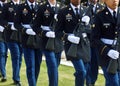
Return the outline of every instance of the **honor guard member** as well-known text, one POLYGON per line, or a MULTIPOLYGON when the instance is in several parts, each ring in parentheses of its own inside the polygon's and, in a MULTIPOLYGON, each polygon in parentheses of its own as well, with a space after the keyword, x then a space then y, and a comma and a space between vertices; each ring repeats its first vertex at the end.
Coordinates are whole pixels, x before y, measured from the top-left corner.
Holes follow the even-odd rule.
POLYGON ((92 42, 98 50, 99 54, 99 62, 104 74, 105 80, 105 86, 120 86, 120 77, 119 70, 117 70, 117 68, 118 67, 119 67, 119 63, 116 67, 117 62, 118 62, 120 61, 118 60, 117 60, 119 57, 119 52, 117 48, 117 47, 119 48, 118 44, 120 39, 118 40, 116 40, 120 37, 118 36, 120 33, 119 34, 120 29, 119 31, 120 25, 120 9, 118 8, 119 0, 105 0, 106 7, 95 16, 95 27, 93 28, 92 35, 92 42), (116 60, 115 64, 113 64, 112 60, 113 61, 115 60, 116 58, 116 60), (108 69, 112 67, 112 70, 108 69), (116 46, 116 50, 115 48, 116 46), (115 67, 116 69, 114 69, 115 67), (113 66, 110 66, 111 65, 113 66), (113 71, 114 70, 116 71, 113 71))
MULTIPOLYGON (((10 51, 12 64, 13 73, 13 77, 12 78, 14 82, 14 84, 20 85, 20 70, 22 58, 22 48, 19 42, 15 40, 13 40, 12 41, 11 36, 15 30, 17 33, 17 29, 14 28, 14 22, 13 24, 14 19, 14 15, 17 8, 20 3, 20 1, 18 0, 11 0, 11 1, 6 4, 5 3, 4 9, 5 10, 3 10, 5 14, 4 13, 5 17, 4 21, 7 22, 7 28, 5 30, 5 39, 8 47, 10 51)), ((15 34, 14 36, 16 36, 15 34)))
MULTIPOLYGON (((87 69, 86 84, 88 86, 94 86, 95 82, 96 82, 98 74, 98 67, 99 69, 98 62, 98 53, 96 48, 91 45, 91 61, 87 64, 86 65, 88 69, 87 69)), ((89 0, 86 2, 82 4, 86 7, 87 7, 87 15, 90 17, 91 21, 90 19, 91 30, 94 26, 93 21, 94 23, 94 17, 100 10, 104 8, 105 7, 100 4, 99 3, 98 1, 100 0, 89 0)), ((91 41, 91 34, 88 34, 88 35, 91 41)))
POLYGON ((36 40, 36 33, 33 31, 32 26, 32 22, 34 19, 34 17, 37 11, 39 6, 38 5, 35 1, 36 0, 27 0, 19 6, 16 12, 14 20, 14 25, 17 30, 21 32, 22 36, 21 38, 24 56, 25 60, 26 68, 27 77, 29 86, 36 86, 37 81, 40 69, 41 59, 42 61, 42 55, 40 50, 39 47, 36 47, 36 43, 38 43, 32 40, 33 39, 35 38, 36 40), (33 44, 29 44, 33 42, 34 42, 33 44))
POLYGON ((54 50, 46 48, 48 41, 48 40, 52 39, 54 40, 55 38, 55 34, 54 29, 52 25, 54 25, 53 20, 54 22, 54 16, 55 18, 57 14, 55 14, 56 12, 59 8, 59 6, 57 2, 55 1, 57 0, 47 0, 46 3, 41 6, 40 7, 40 8, 37 13, 36 16, 33 26, 34 31, 42 38, 42 44, 43 48, 42 50, 44 55, 45 55, 47 66, 48 72, 49 82, 49 86, 58 86, 58 68, 60 61, 61 53, 63 49, 62 42, 60 45, 58 41, 58 46, 60 46, 58 50, 58 47, 56 50, 56 45, 53 45, 54 41, 53 42, 51 45, 51 46, 55 46, 55 50, 53 49, 54 50))
MULTIPOLYGON (((81 38, 77 36, 74 35, 77 35, 73 33, 75 30, 83 15, 85 10, 84 9, 80 4, 81 0, 70 0, 70 4, 66 7, 60 10, 59 14, 58 15, 58 21, 56 26, 57 26, 55 33, 56 31, 56 37, 60 38, 61 40, 65 41, 64 46, 66 57, 68 61, 69 59, 72 63, 74 67, 76 72, 74 73, 75 79, 75 86, 84 86, 84 82, 86 75, 86 68, 82 59, 79 59, 83 57, 78 58, 80 57, 76 57, 76 58, 68 56, 67 53, 69 49, 70 46, 71 48, 71 44, 73 44, 78 45, 80 41, 81 38)), ((73 52, 75 52, 74 49, 73 52)), ((80 53, 82 52, 77 52, 80 53)))
POLYGON ((5 41, 4 32, 5 28, 6 30, 6 22, 4 22, 4 20, 6 16, 5 16, 3 11, 4 5, 6 1, 4 0, 0 0, 0 70, 2 77, 1 82, 5 82, 7 80, 6 75, 6 70, 5 65, 6 67, 7 53, 7 46, 5 41))

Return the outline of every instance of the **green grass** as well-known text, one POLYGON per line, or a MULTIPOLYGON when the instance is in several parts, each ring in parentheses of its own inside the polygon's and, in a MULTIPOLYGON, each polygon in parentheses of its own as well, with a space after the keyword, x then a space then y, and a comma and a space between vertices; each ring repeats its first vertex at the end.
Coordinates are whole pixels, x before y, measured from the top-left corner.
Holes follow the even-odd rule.
MULTIPOLYGON (((74 69, 73 67, 63 66, 65 65, 60 65, 59 70, 59 86, 75 86, 74 83, 74 77, 73 72, 74 74, 74 69)), ((37 84, 37 86, 48 86, 48 82, 47 71, 45 62, 43 61, 41 65, 41 72, 40 72, 37 84)), ((6 67, 7 73, 7 82, 1 83, 3 82, 0 82, 0 86, 12 86, 14 85, 10 85, 13 83, 12 78, 12 72, 11 59, 9 55, 6 67)), ((21 78, 21 80, 22 86, 28 86, 26 75, 26 69, 24 61, 24 57, 23 60, 20 74, 21 78)), ((103 75, 99 74, 98 79, 95 86, 104 86, 104 80, 103 75)))

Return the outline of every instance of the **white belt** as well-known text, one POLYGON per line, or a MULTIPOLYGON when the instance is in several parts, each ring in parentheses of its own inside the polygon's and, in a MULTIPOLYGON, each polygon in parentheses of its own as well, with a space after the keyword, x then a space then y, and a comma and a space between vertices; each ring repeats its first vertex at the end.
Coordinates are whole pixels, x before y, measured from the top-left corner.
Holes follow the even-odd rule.
POLYGON ((31 28, 30 24, 23 24, 22 26, 25 28, 30 29, 31 29, 31 28))
POLYGON ((101 37, 101 41, 106 44, 112 45, 114 41, 114 45, 115 45, 117 41, 115 40, 108 39, 102 38, 101 37))
POLYGON ((41 25, 42 30, 46 30, 49 31, 50 29, 50 27, 48 26, 43 26, 41 25))
POLYGON ((12 22, 8 22, 8 24, 13 25, 15 23, 12 22))

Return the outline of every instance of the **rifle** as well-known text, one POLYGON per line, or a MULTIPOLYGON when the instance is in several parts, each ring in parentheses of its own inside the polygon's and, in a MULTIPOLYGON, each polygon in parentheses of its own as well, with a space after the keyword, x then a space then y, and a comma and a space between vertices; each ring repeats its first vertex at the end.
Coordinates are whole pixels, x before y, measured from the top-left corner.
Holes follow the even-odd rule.
MULTIPOLYGON (((90 33, 91 31, 92 30, 87 28, 89 27, 90 29, 90 25, 87 25, 86 27, 85 23, 84 23, 80 21, 75 28, 75 31, 74 29, 73 34, 76 34, 74 35, 80 37, 80 41, 79 45, 75 44, 72 43, 69 49, 68 48, 67 56, 68 56, 78 59, 80 58, 83 59, 84 62, 88 62, 90 59, 90 44, 89 40, 87 36, 85 37, 84 38, 83 33, 87 33, 86 32, 90 33)), ((94 5, 90 5, 90 6, 83 15, 83 16, 89 13, 91 10, 90 10, 93 6, 94 5)), ((81 11, 81 9, 79 10, 81 11)), ((83 12, 79 12, 81 13, 83 12)))
POLYGON ((76 34, 74 35, 80 37, 80 42, 77 46, 77 44, 71 44, 71 45, 67 53, 68 56, 78 59, 81 58, 79 59, 83 59, 84 62, 88 62, 90 59, 90 43, 88 38, 86 34, 86 30, 85 29, 86 27, 84 23, 80 22, 79 24, 78 22, 77 32, 76 29, 74 30, 73 34, 76 34))
MULTIPOLYGON (((47 50, 54 51, 55 50, 55 38, 49 38, 46 45, 46 47, 45 47, 47 50)), ((55 27, 57 22, 56 22, 56 19, 53 19, 50 24, 50 30, 54 31, 55 30, 55 27)), ((60 9, 64 5, 65 0, 61 0, 60 9)), ((58 11, 60 10, 56 9, 57 6, 55 7, 55 14, 58 14, 58 11)), ((57 4, 56 4, 57 5, 57 4)))
MULTIPOLYGON (((119 68, 120 71, 120 58, 117 59, 111 59, 109 62, 109 64, 107 68, 107 72, 112 73, 110 74, 115 74, 119 68)), ((117 50, 118 51, 119 51, 120 43, 119 45, 120 41, 120 30, 119 32, 120 28, 116 27, 117 29, 117 33, 115 39, 112 44, 113 49, 117 50), (116 44, 113 43, 116 41, 116 44)))

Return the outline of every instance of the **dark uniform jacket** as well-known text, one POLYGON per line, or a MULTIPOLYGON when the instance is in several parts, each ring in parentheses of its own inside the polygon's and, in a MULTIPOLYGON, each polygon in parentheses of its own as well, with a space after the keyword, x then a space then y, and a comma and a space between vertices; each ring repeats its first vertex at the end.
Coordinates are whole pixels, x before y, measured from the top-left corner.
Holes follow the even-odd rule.
MULTIPOLYGON (((67 38, 69 34, 72 34, 76 27, 76 26, 78 23, 80 19, 80 16, 78 19, 76 16, 71 6, 72 5, 68 5, 68 6, 64 8, 61 10, 60 11, 58 15, 58 19, 56 32, 56 36, 62 40, 65 41, 64 48, 65 48, 65 52, 66 54, 71 44, 68 40, 67 38)), ((80 15, 82 16, 84 12, 84 8, 82 7, 81 6, 81 10, 80 13, 81 11, 80 15)), ((74 59, 71 57, 66 56, 68 60, 74 59)))
POLYGON ((114 40, 117 33, 118 32, 116 32, 118 28, 115 27, 120 27, 120 9, 118 9, 117 20, 117 25, 115 22, 112 15, 111 14, 107 7, 105 9, 98 13, 95 17, 95 26, 92 32, 92 41, 93 45, 94 45, 98 48, 100 57, 99 56, 100 65, 104 66, 107 65, 110 59, 111 58, 107 56, 108 51, 111 49, 112 49, 111 44, 106 44, 106 42, 101 39, 103 39, 114 40))
MULTIPOLYGON (((4 3, 2 7, 0 4, 0 25, 4 27, 6 29, 8 26, 7 21, 5 21, 6 18, 4 10, 4 3)), ((4 35, 5 30, 2 32, 0 32, 0 41, 5 41, 5 33, 4 35)))
POLYGON ((15 5, 12 1, 10 2, 6 4, 5 4, 4 8, 5 18, 4 22, 5 20, 7 22, 7 26, 8 26, 6 30, 5 28, 5 38, 7 42, 11 42, 14 41, 10 39, 12 38, 10 38, 13 31, 12 29, 11 31, 11 24, 9 24, 14 22, 14 14, 18 6, 19 5, 15 5), (9 23, 8 24, 8 22, 9 22, 9 23))
MULTIPOLYGON (((40 8, 37 13, 35 19, 33 23, 33 28, 36 33, 42 38, 42 43, 43 49, 45 49, 47 42, 49 38, 47 36, 46 38, 46 34, 45 36, 46 32, 48 32, 48 30, 44 30, 40 27, 43 26, 52 27, 52 26, 54 19, 54 15, 57 14, 59 9, 60 9, 59 3, 57 3, 55 7, 55 11, 53 10, 48 1, 46 3, 40 6, 40 8), (57 13, 56 12, 57 10, 57 13)), ((60 42, 59 40, 58 45, 57 47, 55 43, 55 52, 59 52, 63 50, 63 44, 61 40, 60 42)), ((51 29, 52 31, 52 28, 51 29)))
MULTIPOLYGON (((98 3, 96 5, 94 13, 93 11, 93 7, 95 7, 91 4, 87 2, 86 2, 82 4, 84 5, 82 6, 84 6, 88 9, 86 9, 86 16, 87 14, 90 18, 90 22, 91 30, 94 26, 94 23, 93 25, 94 19, 96 17, 94 17, 100 10, 104 9, 104 6, 98 3)), ((89 33, 88 36, 91 42, 91 35, 89 33)))
POLYGON ((25 31, 26 31, 27 28, 23 26, 26 25, 30 25, 32 28, 32 22, 34 19, 34 18, 39 6, 38 6, 36 2, 34 9, 34 10, 31 9, 27 2, 24 3, 18 6, 18 8, 15 14, 14 23, 15 28, 19 30, 20 32, 21 30, 22 36, 22 46, 28 48, 33 48, 33 46, 31 46, 31 47, 27 45, 27 42, 29 35, 27 35, 25 31))

